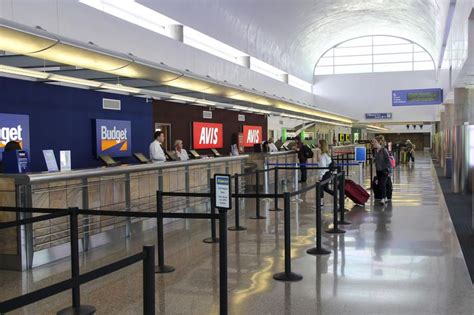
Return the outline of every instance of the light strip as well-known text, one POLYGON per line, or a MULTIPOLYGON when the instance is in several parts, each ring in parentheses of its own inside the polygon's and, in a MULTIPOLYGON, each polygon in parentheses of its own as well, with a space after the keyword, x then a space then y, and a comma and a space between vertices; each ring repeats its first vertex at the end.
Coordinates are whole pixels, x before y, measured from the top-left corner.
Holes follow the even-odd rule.
POLYGON ((199 104, 208 105, 212 106, 217 104, 216 103, 216 102, 209 101, 204 99, 201 99, 194 101, 199 104))
POLYGON ((30 70, 29 70, 21 68, 8 66, 4 65, 0 65, 0 72, 10 74, 24 76, 34 78, 42 79, 46 79, 51 75, 48 73, 38 71, 30 70))
POLYGON ((190 102, 196 102, 196 99, 195 98, 179 95, 173 95, 169 98, 176 100, 178 100, 190 102))
POLYGON ((87 86, 91 87, 98 88, 102 86, 102 83, 96 81, 77 78, 65 76, 53 74, 51 74, 48 79, 51 80, 61 82, 87 86))
POLYGON ((113 84, 103 83, 101 86, 101 88, 106 89, 124 92, 136 94, 140 93, 141 90, 140 89, 122 85, 120 84, 113 84))

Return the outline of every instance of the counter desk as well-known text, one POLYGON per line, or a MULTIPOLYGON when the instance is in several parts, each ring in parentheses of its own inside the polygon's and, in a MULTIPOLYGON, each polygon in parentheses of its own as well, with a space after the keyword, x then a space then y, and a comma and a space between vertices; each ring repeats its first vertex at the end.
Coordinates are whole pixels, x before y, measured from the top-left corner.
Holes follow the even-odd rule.
MULTIPOLYGON (((175 162, 158 163, 78 170, 67 172, 23 174, 0 174, 0 206, 25 207, 63 209, 71 207, 95 210, 138 211, 156 212, 156 190, 168 191, 209 192, 210 180, 215 173, 242 173, 248 154, 235 157, 226 157, 175 162)), ((0 230, 0 269, 24 270, 69 256, 69 229, 68 216, 18 227, 0 230)), ((79 215, 80 250, 85 250, 111 242, 116 238, 132 237, 136 233, 152 227, 156 224, 155 220, 132 219, 101 216, 85 216, 79 215)), ((183 210, 185 200, 170 197, 165 200, 164 211, 183 210)), ((0 223, 32 216, 28 214, 18 214, 7 212, 0 212, 0 223)), ((200 202, 207 205, 208 201, 201 198, 200 202)))

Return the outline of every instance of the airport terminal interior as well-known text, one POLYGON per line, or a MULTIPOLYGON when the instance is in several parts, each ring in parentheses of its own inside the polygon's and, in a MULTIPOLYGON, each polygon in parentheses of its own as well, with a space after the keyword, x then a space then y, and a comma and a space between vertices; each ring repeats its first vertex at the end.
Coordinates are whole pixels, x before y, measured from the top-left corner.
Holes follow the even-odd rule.
POLYGON ((251 314, 474 315, 474 0, 0 0, 0 314, 196 314, 251 314))

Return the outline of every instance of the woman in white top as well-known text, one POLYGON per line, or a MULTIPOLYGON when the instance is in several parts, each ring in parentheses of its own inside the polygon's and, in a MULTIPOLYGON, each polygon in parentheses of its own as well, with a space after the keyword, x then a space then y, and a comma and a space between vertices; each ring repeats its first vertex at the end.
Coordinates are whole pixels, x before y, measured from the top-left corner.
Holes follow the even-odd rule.
POLYGON ((274 140, 271 136, 268 141, 268 152, 278 152, 278 150, 275 144, 274 145, 274 140))
MULTIPOLYGON (((320 140, 319 141, 319 147, 321 151, 321 154, 319 163, 319 167, 329 167, 332 162, 332 160, 329 154, 329 147, 326 141, 327 140, 322 139, 320 140)), ((335 193, 329 188, 329 184, 327 184, 322 186, 323 190, 321 190, 321 205, 324 205, 324 191, 332 195, 335 193)), ((320 171, 319 169, 319 174, 320 180, 324 180, 330 177, 331 173, 331 171, 326 169, 321 169, 320 171)))
POLYGON ((188 153, 187 152, 183 147, 183 141, 178 139, 179 140, 176 140, 174 145, 175 147, 175 152, 178 159, 178 160, 185 161, 189 159, 188 153))

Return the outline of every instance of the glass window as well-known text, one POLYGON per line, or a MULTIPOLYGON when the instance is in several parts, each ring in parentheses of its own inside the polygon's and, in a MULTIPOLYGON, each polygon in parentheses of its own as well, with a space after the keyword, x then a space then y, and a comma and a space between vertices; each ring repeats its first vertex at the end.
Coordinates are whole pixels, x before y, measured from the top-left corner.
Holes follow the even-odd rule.
POLYGON ((337 74, 341 74, 360 73, 367 73, 372 72, 372 65, 370 64, 368 65, 358 65, 338 66, 333 67, 335 68, 335 72, 333 73, 337 74))
POLYGON ((318 75, 329 75, 334 74, 334 67, 332 66, 317 66, 315 70, 315 74, 318 75))
POLYGON ((422 47, 410 41, 400 38, 388 36, 367 36, 347 41, 336 46, 326 52, 319 61, 315 69, 315 75, 322 74, 363 73, 370 72, 411 71, 423 70, 434 70, 434 64, 430 54, 425 51, 422 47))
POLYGON ((364 46, 362 47, 357 47, 339 48, 339 47, 334 49, 334 55, 337 56, 347 56, 366 55, 371 55, 372 53, 372 47, 370 46, 364 46))
POLYGON ((395 63, 375 64, 373 66, 373 71, 376 72, 385 72, 406 71, 412 71, 413 69, 413 64, 412 62, 409 62, 405 63, 395 63))
POLYGON ((409 53, 403 53, 401 54, 390 54, 378 55, 374 55, 374 63, 381 63, 400 62, 412 62, 413 60, 413 54, 409 53))

